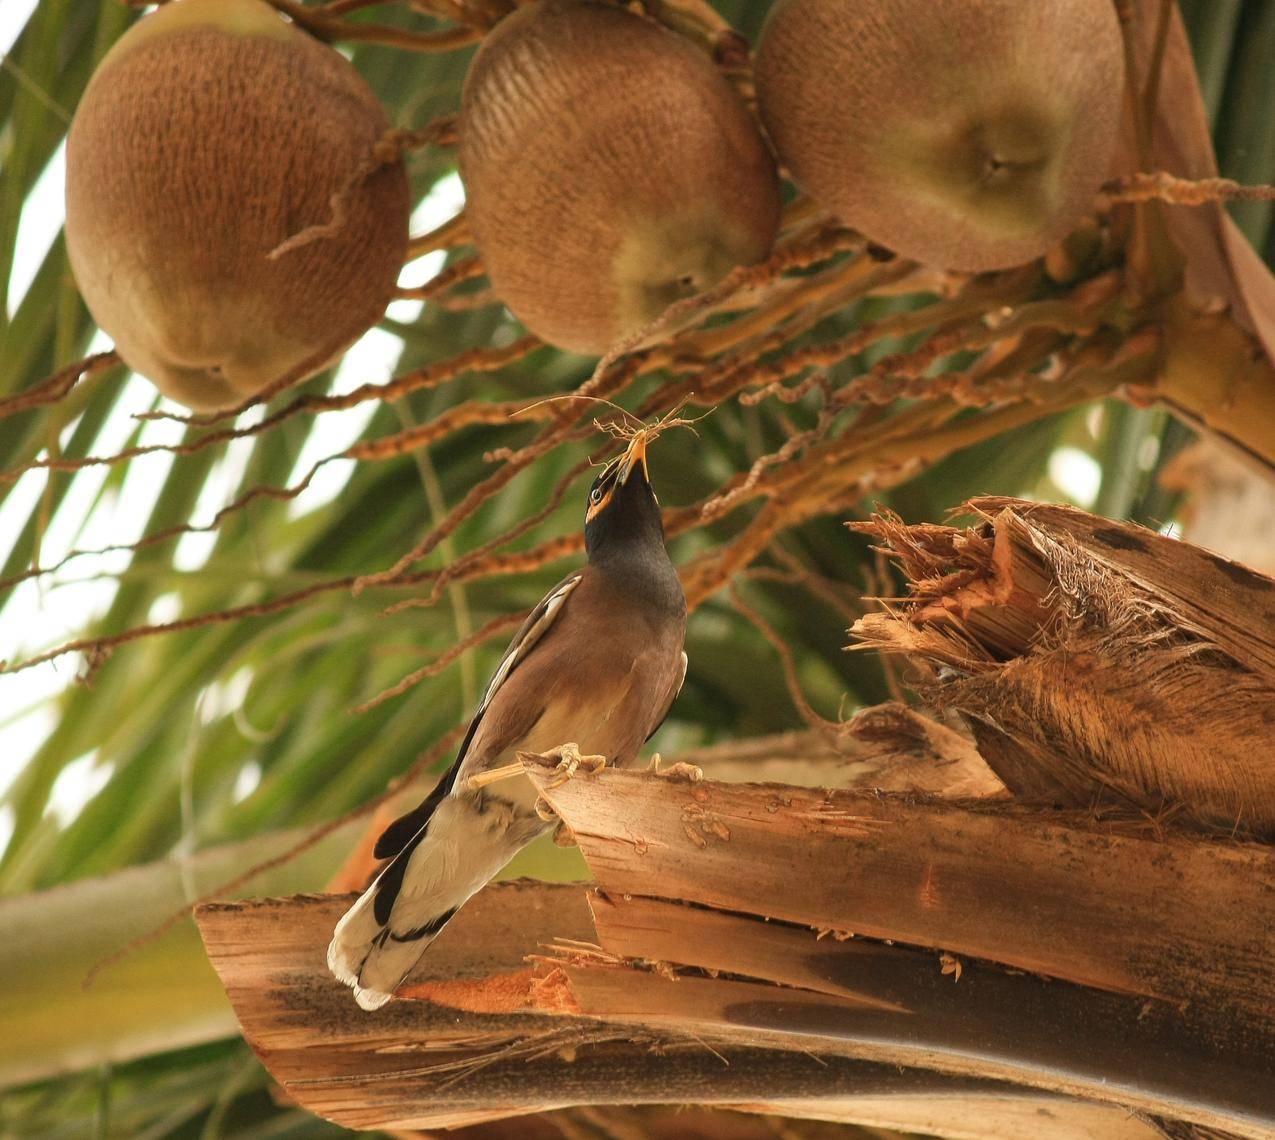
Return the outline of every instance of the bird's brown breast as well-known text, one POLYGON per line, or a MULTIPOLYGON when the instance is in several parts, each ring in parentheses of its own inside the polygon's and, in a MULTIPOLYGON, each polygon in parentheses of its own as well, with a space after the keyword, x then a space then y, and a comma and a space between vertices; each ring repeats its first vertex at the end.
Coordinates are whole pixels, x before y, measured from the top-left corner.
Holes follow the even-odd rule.
POLYGON ((605 755, 611 764, 629 763, 665 713, 681 681, 685 617, 681 610, 656 609, 619 588, 603 574, 586 572, 554 623, 524 662, 504 682, 488 707, 465 764, 466 774, 503 763, 510 750, 545 751, 572 740, 585 752, 605 755))

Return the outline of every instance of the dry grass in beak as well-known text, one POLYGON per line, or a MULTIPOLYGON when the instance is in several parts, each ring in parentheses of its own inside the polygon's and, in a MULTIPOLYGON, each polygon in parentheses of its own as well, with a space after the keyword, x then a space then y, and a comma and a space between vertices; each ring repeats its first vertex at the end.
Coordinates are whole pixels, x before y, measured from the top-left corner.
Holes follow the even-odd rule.
POLYGON ((645 451, 660 435, 669 430, 685 426, 694 432, 694 425, 711 413, 712 407, 701 416, 685 417, 680 414, 690 400, 690 396, 685 397, 661 417, 648 424, 623 407, 609 400, 586 395, 565 394, 537 401, 513 413, 511 417, 524 414, 544 404, 582 400, 603 404, 620 413, 621 419, 593 420, 595 428, 617 440, 623 440, 627 445, 620 462, 627 474, 633 463, 640 458, 645 470, 645 451))
POLYGON ((664 415, 652 423, 646 424, 624 409, 618 409, 634 423, 619 421, 594 421, 595 427, 616 439, 627 441, 626 460, 636 448, 640 448, 643 456, 646 448, 665 432, 674 428, 687 427, 694 433, 694 425, 710 413, 712 409, 697 417, 684 417, 679 415, 689 401, 687 396, 664 415))

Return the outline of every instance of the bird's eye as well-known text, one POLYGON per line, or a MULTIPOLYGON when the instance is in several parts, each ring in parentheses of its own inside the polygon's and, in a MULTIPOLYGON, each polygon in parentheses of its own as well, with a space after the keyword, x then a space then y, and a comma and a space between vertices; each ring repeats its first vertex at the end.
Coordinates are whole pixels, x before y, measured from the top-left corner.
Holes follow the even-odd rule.
POLYGON ((601 502, 603 495, 602 487, 596 487, 591 491, 590 498, 590 502, 595 505, 599 504, 601 502))

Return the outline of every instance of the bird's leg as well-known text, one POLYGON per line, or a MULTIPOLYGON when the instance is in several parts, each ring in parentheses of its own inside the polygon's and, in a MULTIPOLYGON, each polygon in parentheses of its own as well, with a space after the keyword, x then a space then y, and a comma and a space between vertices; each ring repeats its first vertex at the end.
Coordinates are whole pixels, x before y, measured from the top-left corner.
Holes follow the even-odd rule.
POLYGON ((517 762, 477 773, 468 778, 468 785, 471 790, 477 791, 489 785, 525 775, 525 770, 521 762, 517 762))
MULTIPOLYGON (((534 759, 543 760, 556 754, 559 760, 544 783, 545 789, 553 789, 567 782, 581 768, 590 773, 598 772, 605 767, 606 757, 601 755, 582 755, 576 742, 568 742, 544 756, 519 752, 520 761, 534 759)), ((540 795, 533 806, 537 815, 544 822, 557 822, 558 817, 544 797, 540 795)))
POLYGON ((700 767, 680 761, 676 762, 666 769, 661 769, 662 757, 656 752, 647 770, 650 774, 666 779, 691 783, 697 783, 703 780, 704 774, 700 767))
POLYGON ((586 772, 595 773, 602 770, 606 763, 606 757, 601 755, 581 755, 578 744, 569 741, 556 750, 559 760, 544 786, 548 789, 559 787, 573 777, 578 769, 583 768, 586 772))

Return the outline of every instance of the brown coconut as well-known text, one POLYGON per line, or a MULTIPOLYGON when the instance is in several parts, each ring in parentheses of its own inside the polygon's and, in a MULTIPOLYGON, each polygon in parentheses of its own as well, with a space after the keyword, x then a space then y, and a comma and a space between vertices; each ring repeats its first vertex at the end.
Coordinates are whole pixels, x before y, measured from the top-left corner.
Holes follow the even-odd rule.
POLYGON ((709 286, 736 265, 753 263, 767 256, 778 224, 779 196, 775 166, 745 105, 701 50, 656 23, 621 8, 573 0, 542 0, 509 16, 486 38, 464 82, 460 123, 460 162, 471 226, 495 291, 527 327, 556 346, 596 355, 655 320, 671 303, 709 286))
POLYGON ((1069 233, 1088 210, 1110 168, 1122 106, 1123 72, 1121 34, 1113 0, 778 0, 768 16, 758 46, 755 68, 760 113, 782 161, 810 196, 878 243, 927 265, 979 272, 1024 263, 1039 256, 1069 233))
POLYGON ((81 291, 97 324, 114 339, 121 357, 168 396, 200 411, 237 405, 294 369, 308 376, 320 370, 381 317, 405 256, 410 205, 407 175, 400 161, 372 169, 372 148, 389 125, 384 112, 363 79, 342 56, 285 21, 262 0, 176 0, 143 19, 114 45, 97 69, 76 112, 68 138, 66 227, 69 258, 81 291), (332 199, 348 187, 343 215, 331 232, 272 258, 271 252, 300 231, 334 221, 332 199))

